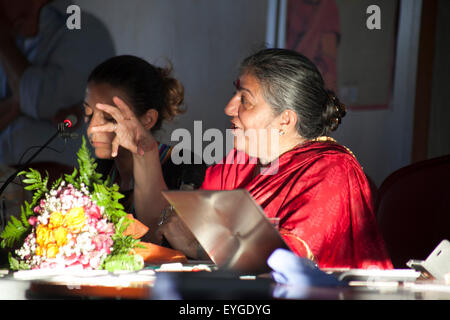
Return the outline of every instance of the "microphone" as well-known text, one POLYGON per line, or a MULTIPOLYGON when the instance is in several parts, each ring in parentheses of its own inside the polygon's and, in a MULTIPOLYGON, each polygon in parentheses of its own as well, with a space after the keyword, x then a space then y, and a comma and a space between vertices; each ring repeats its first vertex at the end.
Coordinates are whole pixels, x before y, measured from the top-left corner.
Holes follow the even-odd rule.
POLYGON ((64 126, 67 128, 75 127, 77 125, 78 119, 76 115, 74 114, 69 114, 65 119, 63 122, 64 126))
POLYGON ((75 128, 78 122, 78 120, 77 116, 73 114, 69 114, 64 120, 64 121, 58 124, 59 133, 60 137, 67 139, 67 138, 74 139, 78 138, 78 134, 76 133, 70 132, 66 132, 66 129, 73 128, 75 128))
POLYGON ((78 121, 78 120, 77 116, 73 114, 69 114, 68 117, 67 115, 63 121, 63 122, 58 123, 57 127, 61 134, 62 133, 63 133, 65 129, 73 128, 77 125, 78 121))
MULTIPOLYGON (((77 116, 70 114, 62 123, 58 124, 56 133, 52 135, 44 145, 40 147, 38 151, 36 152, 7 179, 0 189, 0 196, 9 184, 14 180, 18 173, 26 169, 34 158, 45 148, 57 137, 60 136, 64 138, 71 138, 73 139, 79 136, 75 133, 65 132, 65 129, 76 125, 77 121, 77 116)), ((2 215, 4 214, 2 211, 2 215)))

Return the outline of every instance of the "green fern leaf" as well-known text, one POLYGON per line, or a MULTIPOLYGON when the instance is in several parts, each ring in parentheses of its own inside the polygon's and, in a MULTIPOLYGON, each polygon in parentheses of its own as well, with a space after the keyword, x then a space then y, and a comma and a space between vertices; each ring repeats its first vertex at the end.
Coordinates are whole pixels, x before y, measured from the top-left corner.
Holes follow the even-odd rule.
POLYGON ((53 183, 51 187, 52 191, 54 189, 57 189, 61 183, 63 178, 62 176, 60 177, 55 181, 53 183))
POLYGON ((25 206, 21 206, 21 221, 24 227, 26 228, 30 227, 30 225, 28 221, 28 219, 32 214, 33 216, 33 211, 31 210, 31 206, 25 200, 25 206))
POLYGON ((69 184, 71 184, 75 186, 76 182, 75 179, 78 173, 78 172, 77 168, 74 168, 74 171, 69 175, 70 174, 65 174, 65 181, 69 184))
POLYGON ((26 263, 24 261, 20 261, 18 260, 13 257, 12 256, 11 252, 9 252, 8 255, 8 259, 11 271, 12 270, 16 270, 14 271, 23 270, 29 270, 30 268, 30 266, 26 263))
POLYGON ((79 173, 78 181, 80 185, 83 184, 90 189, 91 189, 94 183, 98 184, 102 182, 101 179, 102 175, 96 172, 97 163, 96 163, 94 158, 91 157, 89 149, 87 147, 85 139, 83 135, 82 140, 82 145, 77 154, 78 155, 79 173))
POLYGON ((2 238, 2 242, 1 244, 3 248, 8 247, 12 247, 16 241, 22 239, 27 232, 29 228, 25 227, 22 222, 12 215, 11 217, 0 236, 2 238))

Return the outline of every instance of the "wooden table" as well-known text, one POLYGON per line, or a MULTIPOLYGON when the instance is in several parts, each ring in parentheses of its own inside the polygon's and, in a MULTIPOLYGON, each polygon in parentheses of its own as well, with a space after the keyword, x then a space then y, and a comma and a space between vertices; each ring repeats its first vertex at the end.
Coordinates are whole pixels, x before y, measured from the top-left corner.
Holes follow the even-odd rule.
MULTIPOLYGON (((312 299, 317 300, 450 300, 450 286, 441 281, 417 279, 413 281, 395 281, 389 278, 383 279, 349 279, 347 286, 339 287, 290 286, 275 284, 268 274, 257 276, 241 276, 225 272, 216 271, 184 272, 157 272, 153 274, 151 269, 140 273, 115 274, 107 273, 102 276, 90 277, 59 277, 35 279, 16 279, 12 273, 6 274, 0 272, 0 290, 1 294, 0 299, 8 299, 8 289, 2 288, 15 288, 23 293, 23 299, 53 299, 57 298, 88 299, 132 299, 145 300, 157 298, 171 299, 170 293, 162 291, 162 285, 158 288, 157 297, 154 292, 156 280, 172 286, 172 290, 179 292, 177 298, 186 299, 269 299, 304 300, 312 299)), ((16 294, 10 299, 21 299, 20 293, 16 294)))

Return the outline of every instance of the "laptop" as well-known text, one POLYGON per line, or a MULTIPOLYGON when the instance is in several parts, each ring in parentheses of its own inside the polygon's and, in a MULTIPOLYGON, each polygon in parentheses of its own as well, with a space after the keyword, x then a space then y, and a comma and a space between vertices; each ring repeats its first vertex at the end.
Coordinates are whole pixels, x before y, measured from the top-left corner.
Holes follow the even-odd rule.
POLYGON ((194 235, 212 260, 220 270, 230 270, 242 274, 259 274, 271 271, 266 261, 275 249, 281 248, 290 250, 279 233, 272 225, 265 215, 263 210, 252 198, 246 189, 223 191, 197 190, 191 191, 162 191, 163 195, 174 208, 178 215, 194 235))

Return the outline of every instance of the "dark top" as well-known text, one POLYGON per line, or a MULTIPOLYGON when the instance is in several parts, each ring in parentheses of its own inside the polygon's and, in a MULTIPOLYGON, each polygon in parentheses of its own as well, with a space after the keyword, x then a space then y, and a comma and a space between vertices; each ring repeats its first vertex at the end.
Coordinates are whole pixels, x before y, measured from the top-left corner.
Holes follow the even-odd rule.
MULTIPOLYGON (((165 182, 169 190, 184 189, 197 189, 202 185, 207 167, 205 163, 199 164, 174 164, 170 155, 173 147, 162 144, 160 144, 159 149, 162 171, 165 182)), ((117 171, 114 165, 114 160, 97 159, 97 171, 102 174, 104 180, 109 175, 114 181, 117 176, 117 171)), ((133 201, 133 189, 128 190, 119 190, 125 197, 120 201, 124 207, 125 211, 131 213, 135 216, 133 201)), ((192 162, 194 162, 194 153, 191 158, 192 162)), ((182 150, 180 155, 182 157, 182 150)))

